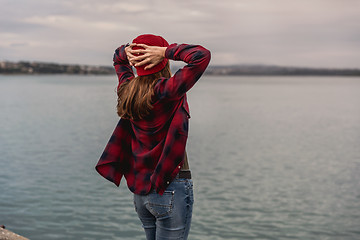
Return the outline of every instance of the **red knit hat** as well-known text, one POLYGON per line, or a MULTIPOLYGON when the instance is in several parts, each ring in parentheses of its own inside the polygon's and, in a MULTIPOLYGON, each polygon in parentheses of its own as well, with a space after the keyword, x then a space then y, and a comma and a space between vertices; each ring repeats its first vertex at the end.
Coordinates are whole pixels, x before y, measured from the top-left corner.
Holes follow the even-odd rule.
MULTIPOLYGON (((168 47, 169 45, 167 41, 163 38, 160 36, 158 36, 150 34, 146 34, 136 37, 133 41, 133 43, 143 44, 151 46, 168 47)), ((163 69, 166 65, 168 61, 168 59, 164 58, 162 62, 161 62, 155 66, 149 69, 145 70, 146 65, 135 67, 137 72, 138 77, 139 76, 148 75, 158 72, 163 69)), ((132 48, 135 50, 138 49, 144 49, 136 46, 132 48)))

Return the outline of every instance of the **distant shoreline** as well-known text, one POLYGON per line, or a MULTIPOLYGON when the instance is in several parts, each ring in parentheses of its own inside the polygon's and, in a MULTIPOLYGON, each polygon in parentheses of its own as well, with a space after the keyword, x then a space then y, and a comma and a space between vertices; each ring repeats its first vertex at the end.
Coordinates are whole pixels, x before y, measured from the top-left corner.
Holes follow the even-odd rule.
POLYGON ((0 74, 4 74, 11 75, 9 74, 23 75, 27 75, 50 74, 65 74, 88 75, 103 75, 114 74, 114 70, 113 67, 95 66, 84 65, 68 64, 63 64, 40 62, 27 62, 23 61, 17 62, 10 62, 6 61, 4 62, 0 62, 0 74))
MULTIPOLYGON (((322 68, 289 67, 266 65, 236 65, 232 66, 209 66, 204 75, 223 76, 360 76, 360 69, 344 69, 322 68)), ((5 75, 43 75, 47 74, 92 75, 111 75, 115 74, 114 68, 111 66, 95 66, 71 64, 63 64, 40 62, 28 62, 24 61, 16 62, 2 61, 0 64, 0 74, 5 75)))
POLYGON ((294 67, 276 66, 268 65, 240 65, 236 66, 211 66, 207 69, 206 74, 211 75, 241 76, 243 75, 246 76, 360 76, 360 69, 343 69, 321 68, 294 67))

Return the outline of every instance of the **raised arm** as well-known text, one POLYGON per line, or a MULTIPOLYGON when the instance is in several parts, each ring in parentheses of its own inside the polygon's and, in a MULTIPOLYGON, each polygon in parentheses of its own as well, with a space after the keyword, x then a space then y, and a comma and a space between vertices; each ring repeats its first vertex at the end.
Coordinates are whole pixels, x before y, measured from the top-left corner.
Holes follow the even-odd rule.
POLYGON ((123 45, 118 48, 115 51, 113 58, 113 64, 118 77, 119 84, 118 85, 118 89, 121 84, 127 80, 133 78, 134 74, 131 66, 128 60, 127 54, 125 49, 127 49, 130 47, 127 45, 123 45))
POLYGON ((137 44, 145 49, 141 50, 128 50, 135 55, 142 54, 141 56, 135 56, 134 58, 130 58, 136 66, 146 65, 147 70, 160 62, 161 62, 164 57, 170 59, 177 61, 183 61, 189 63, 181 69, 177 71, 173 77, 167 79, 163 78, 155 85, 154 92, 161 98, 180 98, 194 85, 204 72, 209 63, 211 56, 210 51, 199 45, 177 44, 172 44, 166 48, 167 47, 158 47, 148 46, 141 44, 137 44))
POLYGON ((175 73, 174 76, 168 79, 164 79, 158 83, 155 87, 155 92, 157 92, 160 97, 179 98, 183 96, 198 80, 202 75, 207 67, 211 59, 211 55, 210 51, 203 47, 199 45, 177 44, 171 44, 166 50, 165 57, 176 61, 183 61, 188 64, 182 68, 175 73))

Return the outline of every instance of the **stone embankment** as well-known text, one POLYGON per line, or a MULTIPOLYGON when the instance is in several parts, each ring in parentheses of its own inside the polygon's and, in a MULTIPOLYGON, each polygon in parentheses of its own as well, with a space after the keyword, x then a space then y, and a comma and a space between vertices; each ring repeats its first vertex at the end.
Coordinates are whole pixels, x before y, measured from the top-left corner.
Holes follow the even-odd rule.
POLYGON ((4 228, 6 227, 2 225, 0 227, 0 240, 28 240, 30 239, 21 236, 10 231, 4 228))

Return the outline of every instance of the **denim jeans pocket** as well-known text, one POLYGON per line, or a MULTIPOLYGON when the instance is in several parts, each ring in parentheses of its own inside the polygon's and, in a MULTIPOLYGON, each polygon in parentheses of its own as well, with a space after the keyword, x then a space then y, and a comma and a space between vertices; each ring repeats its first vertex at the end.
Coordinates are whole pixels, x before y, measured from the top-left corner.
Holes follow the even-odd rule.
POLYGON ((156 217, 162 217, 168 214, 170 214, 173 208, 174 197, 175 191, 166 191, 161 195, 160 195, 155 192, 150 193, 147 197, 148 199, 147 209, 156 217))

